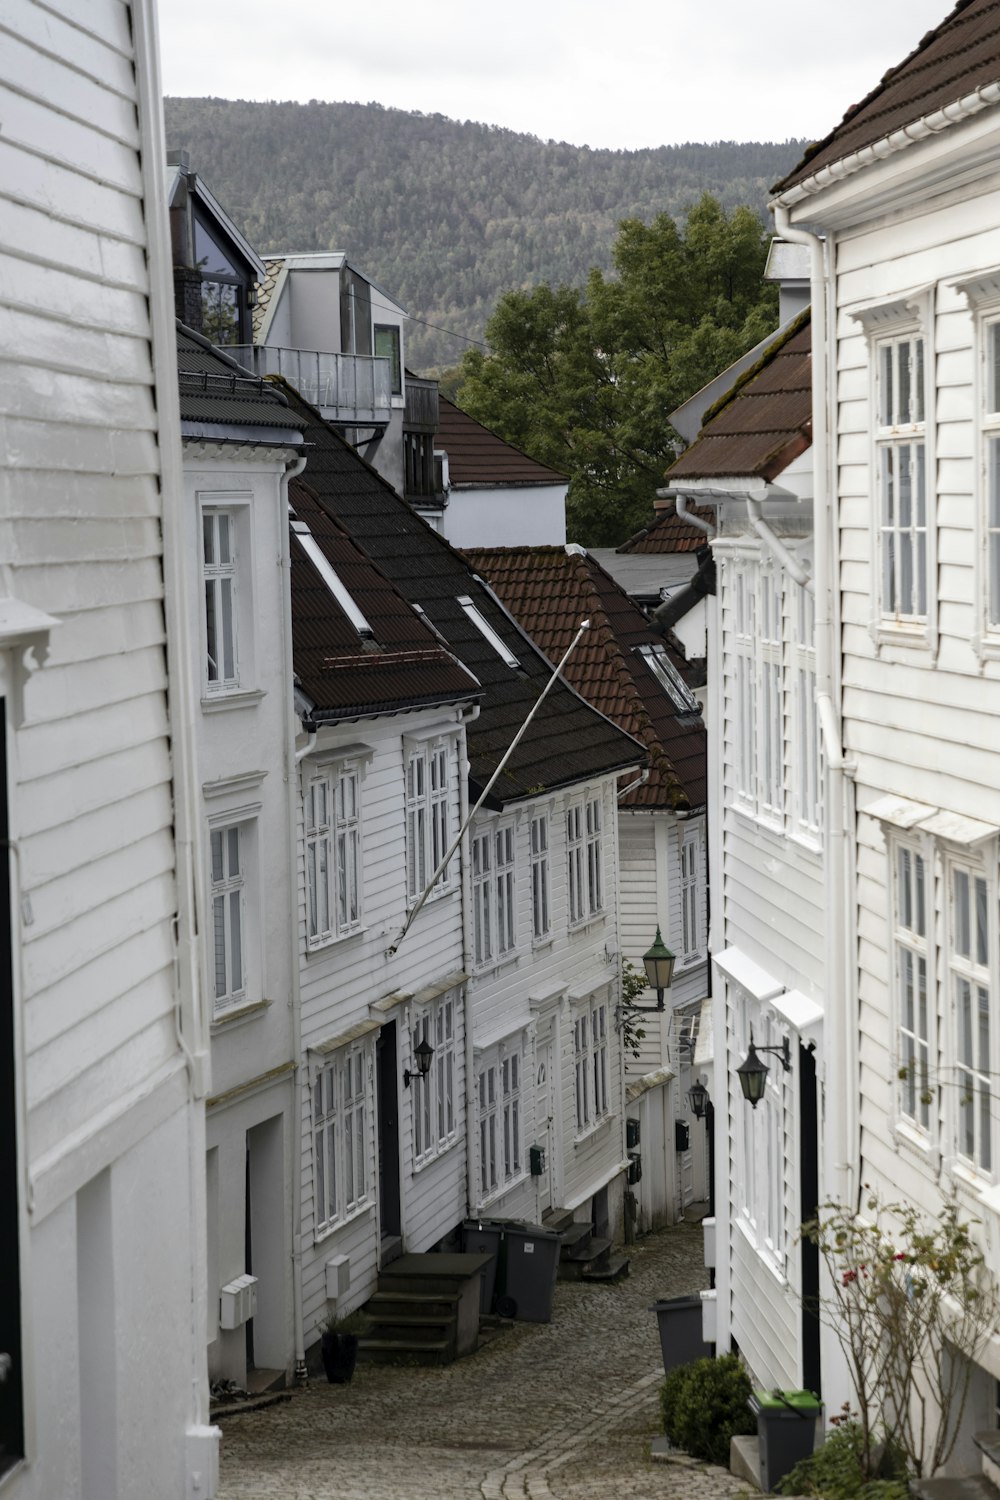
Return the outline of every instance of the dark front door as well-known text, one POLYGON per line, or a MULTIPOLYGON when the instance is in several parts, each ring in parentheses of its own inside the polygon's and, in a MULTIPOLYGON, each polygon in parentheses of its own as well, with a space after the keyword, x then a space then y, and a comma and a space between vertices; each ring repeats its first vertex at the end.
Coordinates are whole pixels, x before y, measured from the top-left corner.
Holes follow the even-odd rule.
POLYGON ((392 1020, 381 1029, 376 1046, 376 1067, 380 1232, 384 1250, 391 1250, 401 1234, 400 1181, 397 1069, 397 1024, 392 1020))
MULTIPOLYGON (((818 1209, 818 1188, 819 1184, 817 1086, 815 1058, 813 1052, 799 1045, 800 1110, 800 1198, 802 1221, 807 1222, 815 1217, 818 1209)), ((803 1384, 806 1389, 821 1393, 819 1294, 819 1248, 803 1235, 801 1242, 803 1384)))

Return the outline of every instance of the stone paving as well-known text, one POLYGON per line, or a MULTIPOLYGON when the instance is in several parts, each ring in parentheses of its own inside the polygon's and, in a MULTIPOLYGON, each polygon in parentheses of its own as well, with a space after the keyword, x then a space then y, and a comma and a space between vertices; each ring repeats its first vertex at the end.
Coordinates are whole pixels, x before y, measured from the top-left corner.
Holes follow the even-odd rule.
POLYGON ((745 1484, 720 1469, 685 1459, 651 1462, 650 1438, 658 1432, 658 1395, 663 1372, 655 1317, 647 1309, 657 1297, 681 1294, 706 1286, 700 1225, 683 1224, 641 1241, 632 1251, 632 1276, 616 1286, 558 1283, 553 1321, 547 1325, 518 1323, 472 1357, 441 1369, 359 1364, 352 1385, 338 1388, 317 1380, 285 1403, 224 1421, 220 1500, 513 1500, 720 1500, 747 1494, 745 1484))

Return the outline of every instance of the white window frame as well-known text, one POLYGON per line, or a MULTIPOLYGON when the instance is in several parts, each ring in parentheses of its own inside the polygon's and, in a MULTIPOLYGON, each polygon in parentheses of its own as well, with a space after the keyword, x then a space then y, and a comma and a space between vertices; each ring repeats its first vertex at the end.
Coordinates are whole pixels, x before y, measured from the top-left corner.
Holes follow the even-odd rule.
POLYGON ((732 766, 733 805, 762 824, 779 831, 784 831, 787 798, 786 687, 785 682, 786 590, 783 572, 755 552, 735 551, 726 558, 723 573, 730 634, 729 651, 734 661, 727 710, 734 743, 732 766))
POLYGON ((551 936, 551 895, 549 849, 550 820, 547 812, 540 812, 531 817, 529 834, 530 844, 530 865, 532 900, 532 933, 534 943, 546 942, 551 936))
POLYGON ((735 746, 732 772, 736 804, 749 813, 755 814, 757 806, 757 775, 756 758, 757 726, 756 617, 757 610, 756 569, 754 560, 738 555, 726 560, 725 573, 730 604, 732 653, 734 662, 731 717, 735 746))
POLYGON ((567 894, 568 923, 571 928, 586 925, 604 915, 606 908, 604 851, 604 808, 602 795, 598 793, 568 804, 566 811, 567 894))
POLYGON ((315 1070, 311 1095, 314 1235, 320 1239, 367 1208, 372 1200, 373 1176, 370 1139, 371 1099, 373 1070, 371 1046, 363 1043, 341 1049, 315 1070))
POLYGON ((512 821, 490 822, 476 825, 471 836, 470 848, 472 898, 472 952, 476 968, 484 968, 503 963, 516 955, 517 943, 516 867, 517 839, 515 825, 512 821))
POLYGON ((454 1144, 458 1138, 459 1113, 458 1041, 460 1012, 459 992, 449 991, 434 1001, 413 1007, 410 1018, 411 1076, 409 1092, 411 1101, 413 1160, 415 1168, 435 1159, 454 1144), (434 1049, 430 1069, 425 1077, 419 1077, 415 1057, 417 1046, 424 1039, 434 1049))
POLYGON ((946 893, 945 968, 950 1014, 950 1046, 953 1080, 949 1135, 951 1148, 958 1163, 973 1176, 990 1184, 997 1178, 997 1129, 993 1119, 996 1091, 993 1080, 997 1070, 997 1026, 993 1015, 997 990, 997 956, 996 883, 982 862, 946 854, 943 867, 946 893), (958 899, 959 881, 966 884, 967 908, 963 918, 958 899), (962 1017, 967 1005, 968 1025, 962 1017), (985 1018, 985 1037, 980 1029, 985 1018))
POLYGON ((574 1075, 576 1138, 589 1134, 611 1116, 611 1055, 609 1045, 608 1000, 599 995, 588 996, 576 1009, 573 1018, 574 1075))
POLYGON ((207 887, 208 903, 206 955, 208 974, 208 994, 213 997, 213 1021, 222 1021, 227 1017, 257 1003, 260 999, 259 824, 260 803, 219 811, 207 821, 207 887), (217 938, 217 905, 220 899, 223 903, 224 931, 227 949, 225 964, 229 986, 223 994, 218 993, 217 938), (242 982, 233 988, 232 981, 236 976, 230 973, 232 952, 232 915, 234 904, 239 914, 242 982), (230 869, 231 838, 234 834, 240 871, 236 874, 230 869), (220 876, 216 858, 217 840, 221 840, 223 857, 220 876))
POLYGON ((934 287, 929 285, 893 301, 886 301, 857 309, 850 315, 863 328, 868 344, 869 373, 870 574, 870 631, 876 646, 894 645, 936 650, 938 641, 937 558, 937 495, 936 460, 934 287), (894 538, 918 545, 923 535, 925 608, 924 612, 905 611, 887 607, 885 596, 886 537, 891 531, 894 538), (915 447, 923 452, 924 524, 914 521, 907 527, 900 524, 898 503, 890 526, 887 519, 884 460, 887 454, 915 447), (893 400, 894 410, 885 407, 885 358, 899 358, 891 352, 919 340, 922 352, 922 382, 914 358, 909 359, 911 397, 905 413, 893 400))
MULTIPOLYGON (((451 837, 451 795, 455 754, 454 738, 439 738, 423 742, 406 742, 404 748, 404 776, 406 857, 405 868, 408 906, 416 903, 448 848, 451 837)), ((428 899, 436 899, 452 890, 455 884, 454 857, 435 883, 428 899)))
POLYGON ((937 1050, 937 1017, 934 930, 934 870, 933 847, 924 838, 889 837, 886 844, 889 863, 890 919, 894 1071, 894 1115, 899 1129, 925 1149, 934 1143, 937 1135, 937 1113, 933 1083, 937 1050), (921 1008, 921 983, 923 987, 923 1012, 921 1008))
POLYGON ((316 949, 360 930, 363 924, 363 870, 361 806, 362 774, 358 764, 344 761, 334 766, 309 769, 305 781, 303 819, 305 864, 307 948, 316 949), (317 817, 317 802, 326 801, 318 810, 326 816, 317 817))
POLYGON ((583 804, 574 802, 566 808, 567 900, 567 919, 570 927, 577 926, 586 920, 585 895, 585 869, 583 823, 583 804))
POLYGON ((994 351, 991 346, 1000 343, 1000 268, 991 269, 970 280, 953 283, 954 289, 964 298, 973 315, 975 443, 975 541, 974 564, 976 610, 971 646, 981 660, 1000 659, 1000 374, 990 353, 1000 356, 1000 346, 994 351))
POLYGON ((700 821, 680 825, 678 841, 678 874, 680 905, 679 952, 681 967, 699 962, 705 955, 707 934, 705 930, 705 848, 704 825, 700 821))
POLYGON ((792 808, 794 837, 817 849, 822 842, 824 776, 816 688, 815 601, 813 593, 799 585, 790 590, 794 618, 791 651, 793 729, 792 736, 792 808))
POLYGON ((743 1099, 734 1070, 748 1052, 751 1030, 756 1047, 780 1047, 784 1035, 770 1012, 738 986, 727 982, 735 1055, 730 1084, 734 1094, 733 1117, 737 1123, 735 1152, 737 1173, 736 1222, 762 1259, 783 1279, 787 1273, 787 1255, 785 1215, 786 1169, 784 1146, 784 1134, 786 1075, 778 1057, 768 1057, 768 1073, 763 1097, 755 1109, 751 1109, 743 1099))
POLYGON ((475 1073, 477 1180, 480 1204, 504 1193, 528 1176, 524 1107, 527 1096, 524 1079, 524 1033, 518 1033, 476 1054, 475 1073))
POLYGON ((200 557, 201 678, 203 702, 208 706, 226 699, 241 698, 254 691, 253 496, 243 491, 199 491, 197 495, 200 557), (232 639, 232 670, 225 675, 225 660, 215 663, 215 675, 209 657, 209 593, 215 598, 215 614, 220 620, 228 614, 232 639), (229 535, 229 561, 221 562, 216 555, 210 562, 207 555, 208 531, 217 543, 220 518, 226 518, 229 535), (221 603, 229 584, 228 609, 221 603))

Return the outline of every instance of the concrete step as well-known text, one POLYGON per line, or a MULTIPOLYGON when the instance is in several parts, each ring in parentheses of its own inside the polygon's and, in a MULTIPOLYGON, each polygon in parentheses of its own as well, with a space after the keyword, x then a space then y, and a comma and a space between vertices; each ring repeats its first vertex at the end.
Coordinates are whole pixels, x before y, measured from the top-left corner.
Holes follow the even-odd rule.
POLYGON ((388 1315, 373 1319, 371 1328, 365 1336, 380 1339, 407 1339, 432 1337, 438 1339, 454 1339, 454 1320, 448 1318, 412 1316, 404 1314, 388 1315))
POLYGON ((406 1363, 426 1365, 438 1365, 450 1363, 455 1357, 453 1340, 422 1340, 410 1338, 381 1338, 364 1336, 359 1342, 358 1355, 367 1361, 375 1363, 406 1363))
POLYGON ((582 1240, 561 1256, 558 1269, 558 1278, 564 1280, 581 1280, 586 1272, 596 1272, 601 1270, 606 1263, 613 1244, 610 1240, 596 1239, 589 1236, 586 1240, 582 1240))
POLYGON ((435 1316, 449 1320, 454 1318, 460 1302, 460 1293, 428 1293, 380 1290, 375 1292, 365 1307, 365 1312, 375 1320, 400 1314, 428 1316, 435 1316))
POLYGON ((593 1233, 592 1226, 588 1223, 573 1223, 560 1233, 560 1259, 571 1259, 580 1246, 590 1242, 593 1233))
POLYGON ((950 1478, 916 1479, 910 1481, 910 1493, 914 1500, 998 1500, 1000 1490, 981 1474, 963 1478, 950 1478))
POLYGON ((551 1208, 542 1213, 542 1225, 547 1229, 560 1233, 568 1229, 574 1224, 573 1211, 560 1208, 551 1208))
POLYGON ((630 1267, 630 1261, 627 1256, 620 1254, 601 1257, 601 1264, 588 1266, 583 1269, 580 1280, 591 1282, 617 1283, 629 1275, 630 1267))

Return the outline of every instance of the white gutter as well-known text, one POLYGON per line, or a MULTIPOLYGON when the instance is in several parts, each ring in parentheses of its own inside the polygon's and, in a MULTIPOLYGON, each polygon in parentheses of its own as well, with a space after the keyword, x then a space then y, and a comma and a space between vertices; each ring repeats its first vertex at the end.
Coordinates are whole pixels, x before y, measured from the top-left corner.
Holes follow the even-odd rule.
POLYGON ((857 1058, 858 1045, 856 1004, 851 979, 855 965, 851 870, 853 802, 851 781, 855 767, 843 754, 843 725, 838 710, 835 668, 840 656, 834 597, 838 522, 832 446, 836 359, 836 293, 832 237, 791 225, 788 207, 780 202, 773 205, 777 232, 783 239, 809 247, 811 257, 812 393, 815 635, 816 649, 817 704, 825 762, 824 828, 826 857, 826 950, 825 1097, 832 1105, 825 1111, 823 1179, 819 1196, 849 1206, 856 1202, 860 1141, 857 1058))
POLYGON ((717 535, 717 528, 710 523, 691 514, 687 509, 687 496, 679 490, 669 487, 656 490, 656 498, 674 498, 677 516, 702 531, 711 539, 717 535))
POLYGON ((1000 102, 1000 83, 990 83, 952 103, 932 112, 847 156, 826 166, 780 195, 772 205, 779 236, 797 243, 806 243, 790 231, 787 221, 779 218, 780 213, 867 167, 943 131, 1000 102))
POLYGON ((790 551, 763 518, 760 502, 747 495, 746 500, 748 520, 767 548, 798 585, 815 594, 814 580, 800 562, 790 551))
POLYGON ((307 1380, 305 1358, 302 1289, 301 1196, 302 1112, 302 1034, 297 871, 298 867, 298 762, 315 744, 317 733, 313 730, 302 754, 296 753, 294 728, 295 718, 291 703, 294 674, 291 627, 291 556, 289 540, 289 484, 306 468, 307 456, 303 454, 290 460, 281 479, 278 523, 281 542, 279 566, 284 577, 281 611, 282 629, 283 673, 289 696, 286 706, 285 777, 288 798, 289 920, 292 937, 291 988, 291 1052, 294 1068, 292 1076, 291 1167, 292 1172, 291 1221, 295 1382, 303 1386, 307 1380))

